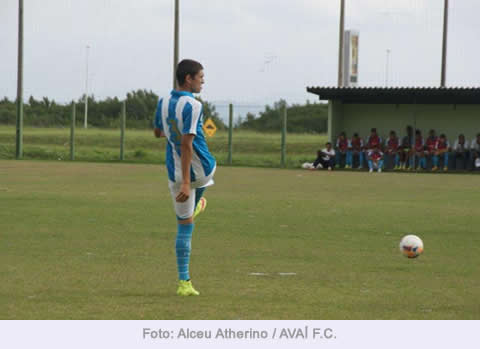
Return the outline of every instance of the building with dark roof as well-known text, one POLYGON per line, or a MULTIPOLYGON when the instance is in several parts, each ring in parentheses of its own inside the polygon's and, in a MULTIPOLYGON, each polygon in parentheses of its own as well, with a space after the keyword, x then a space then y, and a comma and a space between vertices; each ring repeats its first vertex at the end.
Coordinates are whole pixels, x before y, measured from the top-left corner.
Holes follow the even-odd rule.
POLYGON ((451 144, 462 132, 470 142, 480 130, 480 88, 444 88, 440 87, 422 88, 407 87, 403 88, 389 88, 367 87, 356 88, 348 87, 308 87, 307 91, 317 95, 320 100, 328 101, 329 105, 328 127, 330 141, 334 141, 340 132, 345 131, 350 139, 353 133, 357 132, 363 137, 369 136, 371 127, 377 128, 378 133, 385 139, 391 130, 395 130, 400 137, 404 135, 407 124, 421 130, 424 136, 432 129, 436 130, 438 135, 442 133, 446 134, 451 144))

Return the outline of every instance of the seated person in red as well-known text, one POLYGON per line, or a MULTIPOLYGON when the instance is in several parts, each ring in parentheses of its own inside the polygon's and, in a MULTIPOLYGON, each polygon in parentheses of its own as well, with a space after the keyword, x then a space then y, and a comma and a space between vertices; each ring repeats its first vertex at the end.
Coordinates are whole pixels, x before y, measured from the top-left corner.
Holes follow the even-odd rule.
POLYGON ((382 142, 382 140, 378 134, 376 128, 372 128, 371 131, 371 133, 367 140, 367 143, 366 148, 368 152, 378 146, 380 147, 382 142))
POLYGON ((363 168, 364 152, 363 154, 364 149, 364 145, 363 138, 359 137, 358 133, 354 133, 352 138, 350 141, 350 145, 349 150, 347 154, 348 160, 349 165, 353 168, 353 157, 358 155, 359 159, 359 164, 358 168, 360 169, 363 168))
POLYGON ((367 152, 368 160, 369 172, 373 172, 374 169, 377 169, 378 172, 382 172, 383 165, 384 161, 383 158, 383 154, 380 149, 379 145, 377 145, 371 150, 367 152))
POLYGON ((435 147, 435 154, 433 158, 433 162, 434 166, 431 171, 435 171, 438 170, 438 161, 440 157, 443 157, 444 161, 444 171, 447 171, 448 169, 449 154, 450 146, 445 134, 441 134, 437 141, 437 143, 435 147))
POLYGON ((406 168, 406 164, 408 163, 410 153, 412 148, 413 138, 413 129, 411 126, 407 126, 406 131, 407 131, 407 135, 402 138, 402 141, 399 150, 400 164, 400 168, 404 170, 406 168))
POLYGON ((351 163, 348 154, 348 150, 350 146, 350 143, 346 136, 346 132, 341 132, 338 138, 337 139, 335 151, 336 151, 336 167, 340 167, 342 157, 345 157, 345 167, 346 169, 351 168, 351 163))
POLYGON ((415 141, 414 146, 411 153, 410 160, 410 169, 416 169, 415 166, 415 160, 418 156, 419 161, 419 165, 420 169, 426 169, 425 147, 425 144, 420 130, 417 129, 415 133, 415 141))
POLYGON ((396 137, 396 132, 392 130, 390 133, 385 146, 385 154, 390 158, 394 157, 394 169, 396 170, 400 169, 399 160, 399 140, 397 136, 396 137))
POLYGON ((436 150, 435 149, 438 139, 436 135, 435 130, 431 129, 429 132, 429 135, 426 141, 425 150, 425 156, 428 160, 428 158, 432 158, 432 162, 436 150))

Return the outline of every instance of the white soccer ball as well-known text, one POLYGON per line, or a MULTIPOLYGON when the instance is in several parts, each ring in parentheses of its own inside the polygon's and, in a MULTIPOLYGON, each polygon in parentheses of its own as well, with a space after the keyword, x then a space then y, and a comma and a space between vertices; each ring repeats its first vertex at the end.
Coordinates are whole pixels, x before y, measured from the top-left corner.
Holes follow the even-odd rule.
POLYGON ((415 258, 422 254, 424 250, 423 242, 418 236, 414 235, 408 235, 403 237, 400 243, 400 250, 402 254, 409 258, 415 258))

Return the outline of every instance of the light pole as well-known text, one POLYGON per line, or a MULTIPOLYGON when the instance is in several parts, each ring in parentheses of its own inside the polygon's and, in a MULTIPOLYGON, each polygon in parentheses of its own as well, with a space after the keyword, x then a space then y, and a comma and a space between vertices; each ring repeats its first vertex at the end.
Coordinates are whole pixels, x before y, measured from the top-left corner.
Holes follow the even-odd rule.
POLYGON ((86 68, 85 87, 85 106, 84 125, 85 130, 88 126, 88 84, 89 64, 89 51, 90 47, 88 44, 86 47, 86 68))
POLYGON ((344 53, 344 20, 345 4, 345 0, 341 0, 340 18, 339 39, 339 53, 338 74, 338 87, 342 87, 343 85, 343 73, 344 57, 343 59, 344 53))
POLYGON ((446 83, 446 76, 447 54, 447 50, 448 18, 448 12, 449 4, 448 0, 444 0, 444 16, 443 35, 442 56, 442 60, 441 81, 441 87, 445 87, 446 83))
POLYGON ((23 38, 24 16, 24 0, 19 0, 19 15, 18 38, 18 64, 17 87, 17 105, 16 128, 16 159, 21 159, 23 156, 23 38))
POLYGON ((179 0, 175 0, 175 4, 174 29, 174 47, 173 78, 173 88, 177 90, 177 86, 176 71, 177 67, 179 58, 179 0))
POLYGON ((386 51, 386 60, 385 77, 385 87, 388 87, 389 69, 389 60, 391 51, 392 50, 388 49, 386 51))

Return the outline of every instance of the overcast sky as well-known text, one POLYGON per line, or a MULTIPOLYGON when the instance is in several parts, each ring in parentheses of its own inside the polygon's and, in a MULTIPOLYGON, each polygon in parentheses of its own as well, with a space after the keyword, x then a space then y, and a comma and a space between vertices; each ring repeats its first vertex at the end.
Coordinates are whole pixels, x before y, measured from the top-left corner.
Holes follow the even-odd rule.
MULTIPOLYGON (((339 0, 181 0, 180 57, 198 59, 205 67, 206 83, 201 96, 211 101, 230 101, 239 103, 266 104, 284 97, 288 102, 302 103, 316 98, 305 91, 306 86, 335 86, 337 80, 339 13, 339 0)), ((86 45, 90 45, 89 78, 90 92, 99 98, 114 96, 121 98, 130 90, 142 88, 150 89, 160 95, 168 93, 172 86, 174 0, 25 0, 25 56, 24 95, 37 97, 47 96, 61 102, 79 98, 85 90, 86 45)), ((391 49, 389 76, 390 86, 439 86, 440 80, 443 0, 346 0, 346 28, 360 31, 359 66, 359 85, 364 86, 383 86, 385 82, 386 50, 391 49)), ((447 86, 480 86, 480 27, 478 20, 480 0, 450 0, 447 86)), ((0 0, 0 97, 14 98, 16 94, 18 0, 0 0)))

